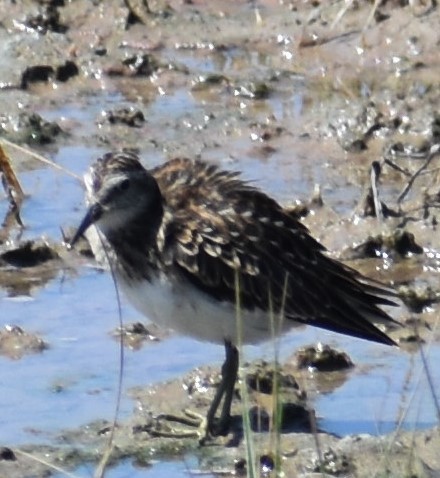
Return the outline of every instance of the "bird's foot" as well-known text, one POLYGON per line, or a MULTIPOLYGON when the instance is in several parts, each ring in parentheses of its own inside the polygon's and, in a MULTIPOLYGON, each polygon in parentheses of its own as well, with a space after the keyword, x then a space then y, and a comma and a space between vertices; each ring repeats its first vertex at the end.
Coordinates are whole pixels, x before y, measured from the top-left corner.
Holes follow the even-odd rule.
POLYGON ((182 439, 185 438, 197 438, 201 441, 205 439, 208 433, 207 421, 205 417, 189 409, 184 409, 182 415, 166 414, 158 414, 153 420, 153 422, 148 431, 151 436, 157 437, 182 439), (183 428, 172 426, 176 423, 188 428, 183 428))
POLYGON ((213 438, 227 435, 229 431, 229 421, 216 419, 213 423, 209 423, 206 417, 189 409, 184 409, 182 415, 166 414, 160 414, 153 418, 152 424, 148 428, 148 433, 152 436, 156 437, 181 439, 188 438, 197 438, 201 445, 208 444, 213 438), (185 426, 185 428, 172 426, 176 423, 185 426))

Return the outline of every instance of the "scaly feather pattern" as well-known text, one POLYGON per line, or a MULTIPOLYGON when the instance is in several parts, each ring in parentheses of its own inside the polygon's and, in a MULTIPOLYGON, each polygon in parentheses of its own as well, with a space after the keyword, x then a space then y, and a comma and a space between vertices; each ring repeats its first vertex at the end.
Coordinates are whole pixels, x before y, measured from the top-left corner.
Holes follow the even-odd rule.
POLYGON ((116 228, 109 222, 104 228, 104 233, 120 261, 127 277, 135 278, 139 273, 148 280, 158 271, 180 278, 219 303, 235 303, 236 276, 239 281, 240 305, 245 310, 277 313, 283 308, 285 319, 387 344, 395 343, 376 326, 374 322, 390 324, 394 321, 378 306, 396 304, 389 298, 394 295, 391 290, 363 276, 354 270, 328 257, 323 246, 312 237, 306 227, 265 193, 239 178, 239 173, 222 170, 215 165, 196 160, 177 158, 147 172, 133 153, 108 153, 94 164, 89 179, 89 203, 99 197, 104 209, 113 196, 123 196, 122 186, 131 181, 133 211, 127 214, 122 227, 116 228))
POLYGON ((380 306, 393 304, 393 291, 329 257, 323 246, 312 237, 305 226, 262 191, 241 180, 238 173, 225 171, 212 164, 177 158, 147 172, 133 152, 107 153, 95 162, 86 178, 88 210, 71 243, 75 243, 79 236, 86 232, 97 259, 112 267, 119 283, 135 307, 153 321, 203 340, 225 343, 226 359, 222 369, 222 377, 201 432, 202 437, 227 434, 230 426, 230 411, 239 362, 237 343, 252 343, 271 338, 271 317, 284 316, 279 333, 299 324, 306 324, 389 345, 395 344, 375 323, 392 324, 393 320, 380 306), (236 316, 237 283, 241 310, 241 321, 236 316), (216 415, 221 402, 222 407, 218 420, 216 415))

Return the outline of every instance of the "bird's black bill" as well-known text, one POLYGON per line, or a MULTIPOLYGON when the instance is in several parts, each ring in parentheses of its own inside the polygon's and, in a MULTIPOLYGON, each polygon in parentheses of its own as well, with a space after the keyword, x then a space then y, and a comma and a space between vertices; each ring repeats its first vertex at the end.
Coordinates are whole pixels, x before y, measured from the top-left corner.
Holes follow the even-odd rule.
POLYGON ((72 248, 81 236, 85 233, 87 229, 99 219, 102 214, 102 208, 100 204, 93 204, 88 210, 86 214, 76 232, 71 240, 68 244, 68 248, 72 248))

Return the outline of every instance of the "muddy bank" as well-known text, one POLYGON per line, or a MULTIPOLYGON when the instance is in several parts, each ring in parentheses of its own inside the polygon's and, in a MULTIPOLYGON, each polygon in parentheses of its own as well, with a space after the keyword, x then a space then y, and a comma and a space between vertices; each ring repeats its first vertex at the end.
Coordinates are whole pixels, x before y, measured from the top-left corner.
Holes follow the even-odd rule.
MULTIPOLYGON (((251 406, 248 410, 252 430, 251 437, 256 468, 264 476, 270 476, 277 460, 281 460, 281 467, 286 476, 352 476, 361 477, 382 476, 397 477, 408 476, 427 477, 436 476, 440 467, 438 451, 440 444, 440 434, 438 427, 423 431, 405 431, 397 427, 393 434, 378 436, 365 434, 340 437, 320 431, 313 410, 305 409, 306 395, 291 376, 293 369, 298 374, 297 365, 285 364, 280 371, 280 398, 283 404, 283 421, 279 435, 269 427, 268 416, 273 404, 273 396, 264 378, 272 368, 269 364, 258 362, 250 366, 252 371, 245 376, 248 386, 259 374, 261 384, 256 388, 250 386, 248 399, 251 406)), ((233 425, 231 434, 200 447, 196 436, 182 437, 183 433, 197 431, 180 423, 168 422, 162 415, 169 413, 184 416, 182 408, 188 408, 202 416, 206 413, 219 375, 208 367, 194 371, 184 378, 145 389, 139 387, 131 392, 137 405, 133 418, 118 423, 113 439, 113 448, 108 461, 109 472, 122 461, 129 461, 137 470, 147 470, 159 460, 184 460, 190 453, 193 457, 190 471, 211 476, 245 476, 251 465, 247 458, 241 418, 243 407, 238 397, 240 388, 238 384, 233 406, 233 425), (177 434, 174 438, 156 436, 160 432, 177 434)), ((105 421, 97 421, 73 430, 67 430, 58 435, 53 445, 13 447, 3 448, 1 452, 0 469, 3 475, 13 478, 27 476, 44 477, 57 472, 47 467, 46 462, 65 470, 74 471, 86 463, 95 468, 106 453, 112 423, 105 421)), ((323 389, 332 383, 336 387, 340 379, 339 371, 327 373, 321 385, 323 389)))
MULTIPOLYGON (((435 2, 382 2, 376 10, 371 3, 319 2, 150 2, 77 0, 71 1, 11 1, 0 12, 0 96, 3 107, 0 116, 0 138, 31 147, 80 177, 95 156, 110 149, 133 148, 140 152, 147 167, 176 156, 200 157, 240 171, 292 210, 328 248, 331 253, 366 274, 396 287, 405 306, 391 313, 405 326, 388 331, 410 358, 418 356, 420 344, 439 350, 439 274, 440 247, 438 234, 440 121, 438 109, 440 92, 439 9, 435 2)), ((50 327, 42 325, 52 310, 55 292, 43 294, 51 285, 87 276, 93 263, 84 244, 83 255, 66 253, 59 227, 66 231, 81 216, 82 202, 79 180, 57 171, 25 153, 4 145, 26 195, 20 210, 22 224, 7 214, 11 206, 6 193, 0 204, 5 219, 0 236, 0 282, 2 306, 14 300, 47 301, 37 327, 11 323, 9 316, 2 317, 1 352, 24 366, 42 356, 40 372, 43 381, 58 345, 45 337, 50 327)), ((283 466, 287 476, 308 475, 321 471, 336 476, 369 476, 386 473, 390 476, 436 476, 440 471, 437 455, 439 429, 396 433, 382 437, 362 436, 336 437, 324 430, 317 435, 289 425, 308 424, 308 415, 293 414, 282 435, 283 466)), ((139 387, 130 392, 136 406, 134 415, 121 421, 115 436, 114 465, 125 460, 148 468, 154 459, 179 459, 190 451, 197 457, 197 467, 208 472, 239 472, 245 452, 240 432, 230 448, 223 443, 199 451, 196 439, 159 439, 149 435, 152 416, 166 412, 175 413, 190 405, 203 414, 217 382, 215 373, 195 371, 191 377, 144 389, 142 374, 135 377, 139 387)), ((97 410, 97 422, 53 436, 50 444, 19 447, 63 467, 73 470, 85 462, 96 463, 102 456, 110 425, 97 410)), ((14 437, 1 437, 0 474, 7 476, 47 476, 47 467, 24 458, 15 447, 14 437)), ((287 370, 285 401, 288 412, 314 408, 300 379, 302 371, 287 370)), ((156 337, 165 343, 168 335, 136 325, 124 332, 131 349, 149 347, 156 337)), ((350 365, 347 371, 321 372, 319 393, 331 393, 353 378, 350 365)), ((274 455, 270 432, 255 434, 259 455, 274 455)), ((258 393, 251 406, 268 405, 270 394, 258 393)), ((112 323, 99 332, 113 344, 112 323)), ((236 399, 233 412, 240 417, 243 408, 236 399)), ((104 384, 89 392, 103 394, 104 384)), ((78 302, 71 292, 64 301, 78 302)), ((439 383, 438 373, 433 369, 435 384, 439 383)), ((4 357, 7 368, 15 366, 4 357)))

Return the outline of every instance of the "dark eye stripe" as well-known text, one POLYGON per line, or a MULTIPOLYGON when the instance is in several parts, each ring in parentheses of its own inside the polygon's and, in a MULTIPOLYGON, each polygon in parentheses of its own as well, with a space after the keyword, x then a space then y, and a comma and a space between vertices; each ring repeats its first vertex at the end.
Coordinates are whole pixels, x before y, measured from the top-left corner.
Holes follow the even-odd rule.
POLYGON ((130 181, 127 177, 127 179, 125 179, 119 184, 118 189, 121 191, 126 191, 130 186, 130 181))

